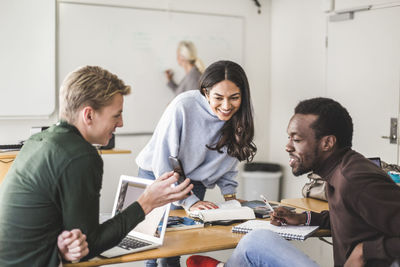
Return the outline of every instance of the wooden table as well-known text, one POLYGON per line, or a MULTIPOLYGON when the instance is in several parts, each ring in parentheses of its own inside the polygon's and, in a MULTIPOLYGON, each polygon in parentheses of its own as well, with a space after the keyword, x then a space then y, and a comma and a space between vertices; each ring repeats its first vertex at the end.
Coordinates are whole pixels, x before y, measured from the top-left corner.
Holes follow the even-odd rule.
MULTIPOLYGON (((190 254, 235 248, 237 244, 243 236, 243 234, 233 233, 231 231, 232 226, 205 226, 207 227, 178 231, 166 232, 164 240, 164 244, 162 247, 142 252, 135 253, 112 258, 97 257, 89 261, 72 264, 64 264, 65 267, 94 266, 127 262, 144 260, 148 259, 169 257, 190 254)), ((172 210, 169 215, 176 216, 187 216, 184 210, 172 210)))
POLYGON ((282 198, 281 203, 285 205, 289 205, 300 209, 305 210, 316 212, 320 212, 324 210, 329 210, 328 202, 315 199, 311 198, 296 198, 294 199, 283 199, 282 198))
MULTIPOLYGON (((18 153, 18 151, 11 151, 7 152, 0 152, 0 185, 16 157, 18 153)), ((112 149, 110 150, 98 150, 100 155, 107 154, 128 154, 132 152, 130 150, 112 149)))
MULTIPOLYGON (((142 252, 135 253, 112 258, 97 257, 89 261, 72 264, 64 264, 65 267, 79 267, 96 266, 109 264, 122 263, 157 258, 162 258, 182 255, 193 254, 235 248, 240 240, 245 235, 237 233, 232 233, 231 230, 233 225, 227 226, 207 226, 203 228, 199 228, 179 231, 166 232, 163 246, 159 248, 142 252)), ((313 237, 325 237, 330 236, 330 230, 319 230, 313 234, 313 237)), ((169 215, 176 216, 187 216, 184 210, 172 210, 169 215)), ((305 211, 301 209, 295 210, 299 212, 305 211)))
POLYGON ((0 185, 12 164, 18 152, 16 151, 9 151, 11 152, 6 152, 0 153, 0 185))

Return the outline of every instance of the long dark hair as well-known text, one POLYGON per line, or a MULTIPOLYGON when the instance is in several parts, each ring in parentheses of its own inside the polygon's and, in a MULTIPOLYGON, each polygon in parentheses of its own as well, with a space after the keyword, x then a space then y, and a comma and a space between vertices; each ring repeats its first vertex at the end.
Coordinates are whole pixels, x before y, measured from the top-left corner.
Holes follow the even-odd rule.
POLYGON ((241 91, 241 104, 239 109, 223 126, 220 131, 220 138, 216 144, 210 144, 206 145, 208 149, 215 150, 222 154, 221 150, 226 144, 227 148, 227 152, 230 156, 235 157, 240 161, 246 160, 248 162, 252 160, 257 150, 257 149, 253 141, 254 135, 254 131, 253 112, 251 102, 249 86, 247 78, 245 73, 241 66, 231 61, 217 61, 208 67, 200 78, 200 90, 203 95, 212 90, 213 86, 222 81, 228 80, 234 83, 241 91))

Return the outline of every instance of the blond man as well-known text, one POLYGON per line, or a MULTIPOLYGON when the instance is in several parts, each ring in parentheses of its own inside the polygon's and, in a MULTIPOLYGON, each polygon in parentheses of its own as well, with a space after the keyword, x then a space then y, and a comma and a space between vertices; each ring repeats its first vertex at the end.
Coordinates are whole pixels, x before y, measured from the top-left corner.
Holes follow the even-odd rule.
POLYGON ((164 174, 148 187, 139 199, 118 215, 102 224, 98 222, 100 189, 102 184, 103 162, 93 144, 107 144, 116 128, 122 126, 123 97, 130 93, 131 88, 115 75, 99 67, 85 66, 69 74, 63 83, 60 94, 60 121, 45 131, 31 137, 24 145, 8 173, 0 189, 0 266, 58 266, 60 262, 60 254, 66 260, 75 260, 85 255, 85 259, 95 256, 116 245, 154 208, 182 198, 193 189, 188 180, 176 187, 171 187, 177 180, 177 176, 173 172, 164 174))

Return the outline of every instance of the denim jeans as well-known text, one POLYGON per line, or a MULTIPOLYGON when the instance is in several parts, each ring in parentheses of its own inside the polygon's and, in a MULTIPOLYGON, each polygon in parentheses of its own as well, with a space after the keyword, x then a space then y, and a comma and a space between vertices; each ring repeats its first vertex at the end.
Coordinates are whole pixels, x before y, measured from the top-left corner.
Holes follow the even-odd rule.
MULTIPOLYGON (((180 267, 180 255, 175 257, 161 258, 160 261, 160 266, 165 267, 180 267)), ((192 191, 200 200, 204 200, 205 193, 206 191, 206 187, 200 182, 191 181, 194 186, 194 187, 192 191)), ((138 176, 138 177, 155 180, 155 176, 153 172, 151 171, 144 170, 140 168, 139 167, 138 176)), ((146 261, 146 267, 154 267, 158 266, 157 259, 153 259, 146 261)), ((171 204, 171 209, 174 210, 178 209, 182 209, 182 207, 171 204)))
POLYGON ((245 267, 249 266, 254 267, 260 266, 265 267, 290 267, 294 266, 299 267, 317 267, 318 265, 289 242, 273 232, 268 230, 258 229, 260 230, 254 230, 244 236, 225 265, 225 267, 245 267))

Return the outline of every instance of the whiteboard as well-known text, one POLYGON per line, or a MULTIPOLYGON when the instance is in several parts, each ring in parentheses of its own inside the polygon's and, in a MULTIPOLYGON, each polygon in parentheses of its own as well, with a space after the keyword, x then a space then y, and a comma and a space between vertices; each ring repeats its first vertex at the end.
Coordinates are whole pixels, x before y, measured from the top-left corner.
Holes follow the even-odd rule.
POLYGON ((203 60, 206 66, 217 60, 226 59, 232 60, 241 64, 243 60, 243 35, 244 21, 243 17, 223 16, 204 14, 182 13, 167 11, 93 5, 85 5, 70 3, 59 3, 59 72, 60 82, 71 71, 82 65, 98 65, 116 74, 128 84, 132 86, 132 93, 125 98, 124 109, 124 127, 120 129, 118 133, 136 133, 153 131, 165 108, 174 96, 171 90, 166 86, 165 69, 170 68, 174 70, 177 82, 184 77, 183 70, 176 64, 176 50, 178 42, 182 40, 190 40, 194 42, 197 48, 199 57, 203 60))
POLYGON ((0 45, 0 97, 1 101, 0 110, 0 119, 6 117, 49 116, 55 109, 55 84, 55 63, 56 9, 54 0, 0 0, 0 34, 1 38, 0 45))

